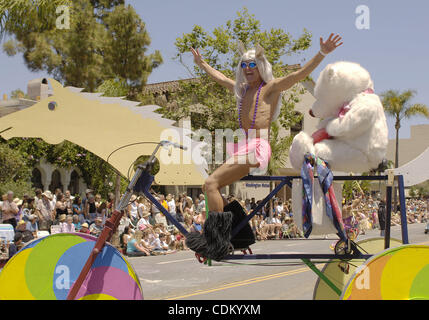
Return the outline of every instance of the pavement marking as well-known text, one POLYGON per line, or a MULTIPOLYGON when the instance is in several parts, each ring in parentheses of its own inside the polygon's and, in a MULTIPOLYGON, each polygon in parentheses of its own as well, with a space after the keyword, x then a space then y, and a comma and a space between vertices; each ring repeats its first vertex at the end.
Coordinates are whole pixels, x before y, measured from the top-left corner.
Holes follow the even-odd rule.
MULTIPOLYGON (((163 298, 160 299, 167 300, 172 300, 181 299, 193 296, 205 294, 233 288, 248 285, 257 283, 282 277, 290 276, 305 272, 311 271, 311 269, 304 267, 305 268, 300 268, 288 271, 270 275, 258 277, 240 281, 230 283, 217 287, 211 289, 203 290, 198 290, 192 293, 180 296, 176 296, 163 298)), ((157 263, 159 264, 163 264, 180 261, 190 260, 194 260, 194 258, 186 259, 167 262, 157 263)), ((429 244, 429 241, 424 242, 416 243, 422 245, 429 244)), ((324 263, 320 263, 316 265, 324 265, 324 263)))
POLYGON ((196 260, 195 256, 194 258, 183 259, 179 260, 176 260, 161 262, 156 263, 160 265, 164 264, 168 264, 178 262, 188 261, 192 260, 196 260))
POLYGON ((241 286, 248 285, 260 282, 278 278, 288 276, 310 271, 312 270, 304 266, 304 268, 301 268, 275 274, 254 278, 236 282, 226 284, 222 286, 211 289, 205 290, 199 290, 193 293, 188 294, 180 296, 170 297, 162 298, 166 300, 171 300, 180 299, 192 296, 204 294, 224 290, 241 286))
POLYGON ((139 278, 141 281, 144 281, 148 283, 158 283, 162 281, 163 280, 154 280, 139 278))

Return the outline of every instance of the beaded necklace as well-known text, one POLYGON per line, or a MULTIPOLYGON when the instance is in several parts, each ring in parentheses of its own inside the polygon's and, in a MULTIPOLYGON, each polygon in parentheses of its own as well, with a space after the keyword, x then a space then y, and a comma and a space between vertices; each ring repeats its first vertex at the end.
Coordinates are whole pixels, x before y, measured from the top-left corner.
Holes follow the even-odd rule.
MULTIPOLYGON (((255 105, 254 113, 253 118, 252 124, 250 128, 251 129, 253 129, 255 124, 256 117, 258 105, 258 102, 261 89, 264 83, 264 81, 262 81, 258 89, 255 105)), ((243 97, 240 101, 238 109, 238 111, 239 125, 241 130, 242 128, 246 135, 246 137, 248 136, 248 132, 243 129, 242 124, 241 117, 242 107, 243 97)), ((248 86, 246 86, 246 89, 244 95, 245 95, 248 89, 248 86)))

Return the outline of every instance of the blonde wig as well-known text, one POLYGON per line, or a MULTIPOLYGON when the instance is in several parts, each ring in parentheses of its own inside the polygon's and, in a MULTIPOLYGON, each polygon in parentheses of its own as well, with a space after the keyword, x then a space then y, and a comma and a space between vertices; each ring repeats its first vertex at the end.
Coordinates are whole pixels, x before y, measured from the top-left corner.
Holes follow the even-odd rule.
MULTIPOLYGON (((236 71, 236 80, 234 89, 236 97, 238 102, 242 99, 246 90, 247 82, 243 69, 241 67, 241 63, 244 61, 254 60, 255 61, 260 75, 264 82, 267 83, 274 79, 272 70, 272 66, 266 58, 264 52, 264 50, 258 43, 254 49, 246 50, 240 41, 238 44, 238 49, 241 55, 241 58, 238 64, 236 71)), ((282 102, 282 94, 281 94, 278 101, 271 121, 276 120, 279 115, 282 102)))

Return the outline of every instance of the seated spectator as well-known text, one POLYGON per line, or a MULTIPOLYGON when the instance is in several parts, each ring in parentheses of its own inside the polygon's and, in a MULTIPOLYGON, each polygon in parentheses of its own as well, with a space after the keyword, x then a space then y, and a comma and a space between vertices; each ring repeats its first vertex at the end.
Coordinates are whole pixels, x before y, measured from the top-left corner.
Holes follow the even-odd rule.
POLYGON ((65 214, 61 214, 58 218, 58 224, 61 225, 61 224, 66 222, 67 215, 65 214))
POLYGON ((187 214, 185 214, 184 219, 184 225, 185 229, 189 232, 194 232, 196 231, 193 224, 193 217, 191 215, 187 214))
POLYGON ((131 239, 132 235, 130 227, 126 226, 128 227, 125 227, 123 232, 120 236, 120 240, 119 238, 120 243, 120 247, 126 251, 128 241, 131 239))
POLYGON ((142 232, 138 230, 137 230, 133 236, 127 243, 127 248, 126 252, 128 256, 134 257, 139 256, 149 256, 150 252, 140 244, 141 242, 142 236, 142 232))
POLYGON ((65 221, 60 223, 61 227, 61 232, 64 233, 73 233, 77 230, 75 230, 75 226, 73 222, 73 218, 71 215, 67 215, 69 216, 66 216, 65 221))
POLYGON ((155 246, 154 250, 161 250, 165 252, 168 251, 168 244, 166 242, 166 235, 164 233, 160 233, 158 239, 159 239, 159 243, 158 241, 155 241, 155 246))
POLYGON ((274 214, 272 219, 271 222, 273 225, 274 223, 274 230, 276 239, 279 239, 279 234, 282 227, 282 224, 280 218, 279 220, 279 216, 276 212, 276 214, 274 214))
POLYGON ((14 236, 14 242, 9 244, 9 260, 13 256, 22 248, 23 244, 23 241, 22 243, 23 236, 21 232, 16 232, 14 236))
POLYGON ((202 218, 200 213, 199 213, 195 215, 194 214, 193 221, 193 226, 194 230, 199 231, 197 232, 202 232, 202 226, 201 222, 202 218))
POLYGON ((17 225, 16 230, 17 232, 21 232, 22 236, 22 242, 26 243, 34 239, 33 233, 31 231, 27 230, 26 225, 27 225, 25 221, 24 220, 20 220, 17 225))
POLYGON ((142 215, 141 219, 137 222, 137 229, 142 231, 146 229, 147 228, 152 228, 152 226, 150 223, 149 218, 150 214, 149 210, 144 208, 142 212, 142 215))
POLYGON ((28 218, 29 218, 29 220, 26 224, 26 229, 32 232, 34 238, 37 238, 38 224, 38 218, 35 214, 31 214, 28 218))
POLYGON ((34 198, 28 198, 26 202, 23 206, 22 213, 22 219, 26 222, 30 221, 29 220, 29 217, 32 213, 33 215, 34 207, 34 198))
POLYGON ((278 237, 280 229, 281 229, 281 223, 279 224, 277 220, 279 220, 273 216, 268 216, 265 218, 265 222, 268 227, 268 236, 269 238, 273 238, 278 237))
POLYGON ((264 215, 257 215, 257 229, 259 232, 260 240, 267 240, 268 238, 269 226, 264 219, 264 215))
POLYGON ((303 237, 303 233, 299 230, 293 221, 293 219, 289 217, 285 217, 284 223, 282 227, 282 230, 284 234, 284 237, 293 238, 299 238, 303 237))
POLYGON ((90 231, 91 235, 93 235, 97 237, 99 236, 103 228, 102 222, 103 223, 102 219, 99 217, 98 216, 95 220, 95 221, 90 227, 90 231))
POLYGON ((80 230, 79 231, 79 232, 87 234, 90 234, 90 232, 88 224, 85 221, 81 226, 80 230))
POLYGON ((143 231, 143 233, 141 245, 145 248, 152 254, 154 247, 150 245, 154 238, 154 231, 151 229, 148 228, 143 231))
POLYGON ((79 220, 79 216, 77 215, 72 215, 72 218, 73 224, 75 228, 75 232, 78 232, 80 230, 81 226, 81 222, 79 220))
POLYGON ((155 230, 154 236, 151 243, 150 244, 153 248, 154 255, 155 254, 166 254, 166 250, 168 249, 168 245, 167 248, 164 248, 160 238, 161 235, 165 236, 165 235, 161 233, 158 233, 156 232, 160 230, 155 230))
POLYGON ((172 240, 171 237, 163 233, 161 233, 159 237, 161 246, 162 249, 168 254, 176 252, 175 247, 175 243, 170 240, 172 240))
POLYGON ((185 237, 176 229, 174 229, 173 234, 173 235, 175 239, 176 250, 185 250, 187 249, 185 241, 185 237))

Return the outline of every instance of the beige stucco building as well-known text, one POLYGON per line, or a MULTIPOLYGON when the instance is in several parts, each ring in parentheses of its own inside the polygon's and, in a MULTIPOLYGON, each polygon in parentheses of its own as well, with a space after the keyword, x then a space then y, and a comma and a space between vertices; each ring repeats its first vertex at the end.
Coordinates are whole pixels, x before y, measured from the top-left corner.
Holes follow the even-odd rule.
MULTIPOLYGON (((410 138, 403 139, 399 139, 399 167, 409 162, 417 157, 426 150, 429 146, 429 125, 415 125, 410 127, 410 138)), ((389 142, 386 158, 394 163, 395 157, 395 139, 391 139, 389 142)))

